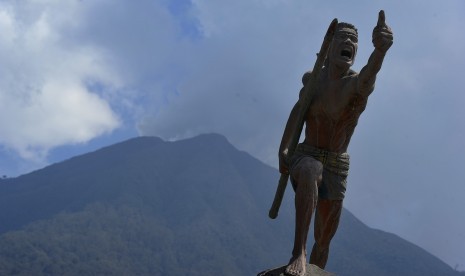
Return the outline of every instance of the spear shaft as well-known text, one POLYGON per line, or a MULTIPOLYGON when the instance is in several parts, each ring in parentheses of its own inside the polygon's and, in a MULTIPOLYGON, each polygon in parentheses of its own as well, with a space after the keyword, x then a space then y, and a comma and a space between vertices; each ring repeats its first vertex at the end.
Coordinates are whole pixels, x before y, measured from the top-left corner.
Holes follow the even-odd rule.
MULTIPOLYGON (((302 131, 305 119, 305 115, 307 114, 311 101, 317 89, 318 85, 319 76, 325 60, 328 53, 330 44, 332 40, 338 23, 338 19, 334 19, 331 23, 325 35, 320 51, 317 56, 315 64, 308 80, 305 86, 304 91, 299 101, 301 101, 301 108, 298 114, 298 123, 296 128, 291 137, 288 149, 288 153, 293 154, 299 141, 302 131)), ((272 206, 269 212, 269 216, 272 220, 276 218, 278 214, 287 184, 289 178, 289 174, 281 174, 272 206)))

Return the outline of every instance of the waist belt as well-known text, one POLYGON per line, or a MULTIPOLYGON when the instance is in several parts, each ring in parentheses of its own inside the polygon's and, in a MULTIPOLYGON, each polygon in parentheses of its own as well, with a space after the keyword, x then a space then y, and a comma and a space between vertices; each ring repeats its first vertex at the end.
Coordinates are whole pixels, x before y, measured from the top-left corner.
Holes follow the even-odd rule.
POLYGON ((294 154, 297 154, 311 156, 321 162, 326 170, 341 176, 347 177, 349 171, 350 157, 347 152, 343 153, 337 153, 318 148, 306 144, 300 143, 297 147, 294 154))

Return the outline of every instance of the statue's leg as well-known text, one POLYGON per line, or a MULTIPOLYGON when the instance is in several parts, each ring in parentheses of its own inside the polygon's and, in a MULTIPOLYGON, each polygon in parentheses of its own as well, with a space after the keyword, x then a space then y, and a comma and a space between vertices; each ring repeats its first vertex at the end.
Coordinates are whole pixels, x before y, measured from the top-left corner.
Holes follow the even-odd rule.
POLYGON ((321 176, 323 167, 320 162, 311 157, 303 157, 291 168, 291 176, 297 184, 295 198, 296 217, 295 224, 295 233, 294 246, 291 259, 286 269, 286 273, 292 275, 301 275, 305 274, 306 260, 306 248, 307 236, 312 215, 317 203, 318 195, 318 184, 321 179, 321 176))
POLYGON ((339 223, 341 213, 342 209, 342 200, 319 199, 317 205, 315 216, 315 227, 314 231, 315 241, 310 258, 310 263, 314 264, 323 269, 325 268, 328 258, 330 241, 334 236, 337 230, 339 223))

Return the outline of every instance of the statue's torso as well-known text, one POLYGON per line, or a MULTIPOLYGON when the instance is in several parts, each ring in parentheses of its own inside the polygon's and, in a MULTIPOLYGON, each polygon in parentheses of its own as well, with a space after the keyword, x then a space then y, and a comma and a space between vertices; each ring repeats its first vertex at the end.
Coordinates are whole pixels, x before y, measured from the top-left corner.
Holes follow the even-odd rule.
POLYGON ((360 114, 364 111, 367 102, 367 98, 360 95, 357 90, 357 80, 358 74, 353 73, 341 79, 329 81, 324 73, 319 80, 319 87, 311 102, 306 118, 305 143, 320 148, 339 153, 346 152, 352 135, 357 124, 360 114))

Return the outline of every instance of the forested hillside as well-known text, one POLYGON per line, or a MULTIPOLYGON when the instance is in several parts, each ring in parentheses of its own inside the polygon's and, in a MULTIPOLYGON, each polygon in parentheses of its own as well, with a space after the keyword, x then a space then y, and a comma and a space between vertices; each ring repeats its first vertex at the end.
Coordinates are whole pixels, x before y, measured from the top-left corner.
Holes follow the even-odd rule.
MULTIPOLYGON (((293 231, 293 210, 292 193, 289 189, 278 219, 274 221, 266 217, 275 190, 278 172, 244 152, 238 151, 222 136, 211 134, 176 142, 165 142, 158 138, 150 137, 137 138, 62 162, 20 177, 0 180, 0 275, 253 275, 265 269, 285 264, 290 256, 293 231)), ((339 231, 335 238, 327 270, 343 275, 423 275, 462 275, 422 249, 394 235, 367 227, 345 209, 339 231)))

